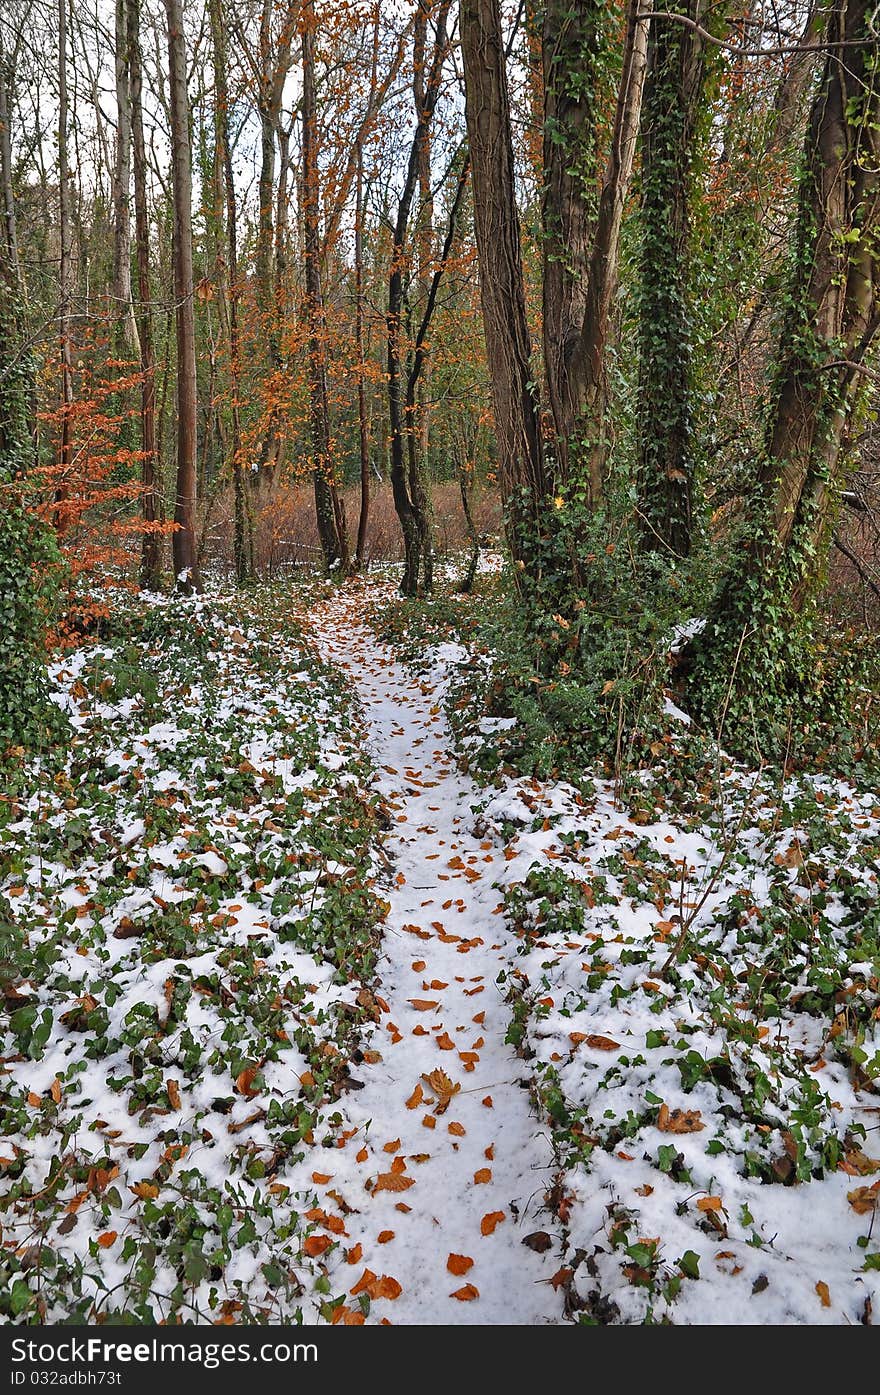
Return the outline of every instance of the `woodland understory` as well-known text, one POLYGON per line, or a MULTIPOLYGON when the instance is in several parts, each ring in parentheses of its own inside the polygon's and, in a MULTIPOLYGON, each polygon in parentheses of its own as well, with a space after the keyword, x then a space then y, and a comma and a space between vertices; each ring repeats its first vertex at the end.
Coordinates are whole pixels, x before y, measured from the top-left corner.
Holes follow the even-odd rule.
POLYGON ((683 0, 664 11, 646 0, 8 0, 0 33, 0 1320, 17 1323, 873 1324, 880 1299, 880 810, 878 732, 880 593, 880 11, 876 0, 683 0))

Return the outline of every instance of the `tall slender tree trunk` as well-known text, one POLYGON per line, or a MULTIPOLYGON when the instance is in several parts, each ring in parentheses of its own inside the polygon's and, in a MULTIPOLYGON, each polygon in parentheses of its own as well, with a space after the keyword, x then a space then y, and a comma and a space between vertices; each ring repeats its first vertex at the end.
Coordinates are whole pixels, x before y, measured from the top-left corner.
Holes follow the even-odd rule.
POLYGON ((509 514, 508 539, 515 556, 520 556, 520 528, 529 516, 536 520, 553 484, 545 461, 526 307, 515 183, 509 96, 499 3, 495 0, 461 0, 460 19, 466 98, 466 117, 473 182, 475 227, 480 273, 480 289, 487 359, 491 381, 502 493, 509 514))
POLYGON ((177 425, 177 457, 175 521, 177 528, 172 537, 174 568, 177 584, 182 590, 201 590, 196 543, 195 516, 196 505, 197 387, 193 291, 192 204, 191 151, 186 73, 186 53, 183 21, 182 0, 165 0, 168 34, 174 220, 173 225, 173 248, 177 377, 176 389, 177 425))
POLYGON ((240 337, 238 312, 240 295, 237 232, 237 200, 234 177, 229 126, 229 107, 225 21, 221 0, 210 0, 210 11, 215 81, 215 147, 222 178, 227 253, 225 293, 223 299, 229 348, 232 435, 231 444, 231 470, 233 486, 233 558, 237 582, 241 585, 250 580, 252 550, 249 537, 251 523, 242 465, 240 402, 240 337))
POLYGON ((355 202, 355 332, 357 355, 357 386, 360 476, 360 504, 356 545, 356 566, 361 569, 364 564, 369 517, 371 484, 370 475, 369 430, 365 386, 363 228, 364 210, 363 183, 363 152, 358 148, 355 202))
POLYGON ((278 348, 275 335, 276 310, 274 303, 273 254, 274 244, 273 211, 274 202, 276 129, 273 75, 271 69, 270 37, 271 33, 272 0, 263 0, 260 19, 260 40, 261 86, 258 102, 260 129, 260 162, 258 188, 259 205, 255 260, 256 294, 270 348, 270 357, 274 367, 278 348))
POLYGON ((136 358, 139 351, 137 323, 132 302, 130 208, 132 134, 131 130, 130 49, 131 42, 128 19, 129 0, 115 0, 115 80, 117 123, 115 158, 112 187, 114 226, 114 254, 112 291, 117 343, 124 352, 136 358))
POLYGON ((312 4, 308 3, 303 14, 302 39, 303 81, 302 104, 302 171, 306 309, 309 337, 310 418, 313 461, 313 481, 318 531, 326 569, 339 562, 347 572, 350 563, 343 505, 333 477, 326 365, 326 326, 323 301, 320 226, 320 189, 318 164, 314 40, 315 17, 312 4))
POLYGON ((422 90, 423 100, 416 114, 416 125, 410 149, 405 179, 393 228, 386 322, 391 483, 394 502, 403 535, 405 560, 401 589, 406 596, 416 595, 423 560, 428 562, 426 586, 431 584, 429 524, 425 494, 419 482, 414 480, 408 438, 412 425, 412 413, 407 411, 406 388, 407 375, 403 361, 402 338, 407 242, 413 205, 418 185, 424 138, 430 128, 439 95, 442 68, 449 50, 448 18, 452 0, 441 0, 436 10, 431 58, 427 59, 426 39, 429 19, 434 7, 430 0, 420 0, 414 23, 414 53, 427 68, 427 77, 422 90))
POLYGON ((136 256, 138 280, 140 365, 141 369, 141 508, 144 528, 141 553, 140 582, 145 589, 158 590, 161 584, 160 500, 158 490, 159 467, 156 430, 156 397, 150 257, 150 228, 147 199, 147 162, 143 123, 142 94, 142 67, 140 25, 140 0, 128 0, 127 15, 131 90, 133 176, 136 256))
MULTIPOLYGON (((408 389, 406 406, 407 424, 407 450, 409 466, 409 488, 417 513, 425 591, 433 590, 432 504, 427 472, 430 432, 431 358, 423 353, 414 394, 408 389)), ((418 212, 415 233, 417 300, 419 316, 424 315, 431 289, 434 233, 434 215, 431 170, 432 143, 430 126, 426 125, 419 135, 417 160, 418 212)), ((413 76, 414 110, 419 113, 424 107, 426 98, 424 42, 421 53, 414 53, 413 76)))
POLYGON ((10 91, 12 75, 8 66, 0 35, 0 185, 2 189, 3 219, 3 233, 5 245, 5 258, 8 269, 12 272, 14 282, 17 286, 20 278, 19 267, 17 224, 13 178, 11 139, 11 108, 10 91))
POLYGON ((54 521, 57 532, 63 533, 68 525, 63 504, 68 495, 73 454, 71 413, 73 401, 73 377, 71 331, 71 305, 73 292, 71 187, 68 151, 67 20, 67 0, 58 0, 58 98, 59 230, 60 246, 59 269, 59 329, 61 376, 61 412, 59 454, 60 477, 56 495, 54 521))
MULTIPOLYGON (((693 196, 692 166, 706 67, 706 45, 698 31, 673 20, 654 18, 650 31, 648 64, 641 118, 642 148, 642 252, 639 301, 640 327, 640 361, 638 407, 639 451, 638 484, 642 542, 647 551, 665 550, 682 558, 690 552, 695 468, 692 412, 690 242, 691 203, 693 196)), ((681 13, 699 26, 705 17, 706 0, 683 0, 681 13)))

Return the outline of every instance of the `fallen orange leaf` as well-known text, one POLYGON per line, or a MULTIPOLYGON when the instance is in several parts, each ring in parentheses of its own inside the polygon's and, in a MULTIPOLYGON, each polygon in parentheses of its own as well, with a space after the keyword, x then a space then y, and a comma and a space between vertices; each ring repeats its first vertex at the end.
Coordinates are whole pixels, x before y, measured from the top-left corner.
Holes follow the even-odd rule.
POLYGON ((250 1067, 241 1071, 236 1080, 236 1089, 243 1095, 249 1098, 253 1097, 259 1092, 252 1088, 253 1081, 258 1072, 258 1068, 254 1067, 250 1067))
POLYGON ((880 1181, 870 1186, 861 1186, 847 1193, 847 1198, 850 1205, 857 1214, 865 1214, 877 1210, 880 1190, 880 1181))
POLYGON ((689 1110, 685 1111, 678 1109, 670 1110, 664 1102, 660 1107, 656 1126, 660 1131, 675 1134, 687 1134, 703 1130, 705 1126, 701 1121, 701 1112, 697 1110, 689 1110))
POLYGON ((452 1097, 460 1091, 461 1085, 457 1082, 453 1083, 449 1076, 441 1069, 437 1068, 427 1075, 422 1076, 423 1080, 438 1098, 438 1102, 434 1109, 436 1114, 442 1114, 448 1107, 452 1097))
POLYGON ((471 1301, 479 1297, 479 1290, 472 1284, 469 1283, 449 1295, 459 1301, 471 1301))
POLYGON ((303 1250, 306 1255, 312 1258, 316 1258, 322 1254, 328 1249, 332 1242, 329 1236, 313 1234, 307 1237, 303 1244, 303 1250))
POLYGON ((353 1310, 344 1305, 339 1305, 334 1311, 331 1320, 331 1325, 365 1325, 365 1315, 359 1310, 353 1310))
POLYGON ((474 1184, 484 1184, 491 1181, 492 1175, 491 1169, 487 1168, 480 1168, 474 1174, 474 1184))
POLYGON ((355 1285, 350 1290, 351 1296, 356 1296, 362 1292, 366 1292, 372 1300, 383 1298, 393 1300, 397 1298, 402 1291, 402 1287, 397 1280, 387 1274, 379 1277, 366 1267, 361 1277, 355 1285))
POLYGON ((484 1215, 481 1221, 481 1232, 484 1237, 493 1234, 498 1224, 502 1223, 506 1218, 504 1211, 496 1211, 484 1215))
POLYGON ((389 1172, 390 1173, 379 1174, 373 1189, 374 1193, 382 1191, 399 1192, 405 1190, 414 1185, 414 1179, 404 1176, 399 1173, 389 1172))
POLYGON ((143 1181, 133 1185, 128 1189, 141 1200, 153 1199, 157 1198, 159 1194, 159 1188, 156 1184, 143 1181))
POLYGON ((474 1263, 473 1259, 467 1256, 454 1253, 450 1253, 447 1260, 447 1269, 453 1274, 458 1277, 462 1276, 467 1273, 474 1263))

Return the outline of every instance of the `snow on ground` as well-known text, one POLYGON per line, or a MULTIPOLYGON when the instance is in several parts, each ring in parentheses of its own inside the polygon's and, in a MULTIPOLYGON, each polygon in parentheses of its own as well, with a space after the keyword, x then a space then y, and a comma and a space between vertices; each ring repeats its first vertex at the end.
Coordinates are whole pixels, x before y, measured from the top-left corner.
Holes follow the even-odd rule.
MULTIPOLYGON (((395 864, 375 989, 382 1013, 358 1073, 363 1089, 346 1097, 344 1133, 357 1128, 355 1137, 327 1163, 326 1192, 344 1198, 349 1296, 337 1321, 355 1314, 358 1292, 383 1289, 400 1295, 372 1310, 399 1323, 544 1323, 560 1321, 563 1306, 554 1277, 562 1264, 559 1225, 545 1210, 545 1195, 554 1185, 549 1134, 530 1106, 528 1073, 505 1039, 510 1014, 497 978, 509 968, 515 949, 495 884, 504 858, 497 844, 473 832, 478 790, 456 770, 448 727, 434 684, 397 664, 365 625, 362 589, 351 584, 312 618, 322 654, 348 673, 363 706, 368 746, 392 825, 384 847, 395 864)), ((342 1288, 342 1269, 331 1269, 331 1288, 342 1288)))
POLYGON ((375 822, 354 711, 338 679, 320 665, 289 621, 282 594, 245 603, 154 599, 113 642, 68 654, 51 669, 52 695, 71 723, 58 759, 26 762, 11 778, 0 808, 0 983, 8 1012, 2 1036, 0 1313, 18 1322, 127 1317, 139 1322, 294 1320, 301 1312, 303 1290, 323 1278, 315 1263, 314 1223, 283 1177, 303 1154, 322 1150, 315 1136, 321 1103, 344 1089, 349 1049, 373 1002, 368 990, 381 905, 373 891, 375 822))
MULTIPOLYGON (((675 765, 644 777, 632 818, 613 782, 592 776, 582 792, 565 784, 495 775, 482 788, 476 830, 504 853, 494 866, 503 906, 521 945, 508 979, 514 1004, 510 1034, 528 1061, 550 1123, 561 1174, 556 1207, 567 1236, 560 1283, 572 1318, 600 1322, 871 1323, 880 1303, 880 1238, 875 1226, 880 1189, 880 903, 880 800, 875 792, 807 773, 787 780, 738 768, 723 758, 687 792, 675 765)), ((452 642, 432 646, 419 671, 453 665, 437 688, 448 692, 462 755, 477 769, 479 748, 504 741, 505 719, 481 719, 473 694, 492 659, 452 642)), ((670 745, 688 740, 686 715, 669 702, 670 745)))
MULTIPOLYGON (((414 671, 368 624, 376 582, 306 591, 284 588, 241 603, 154 601, 129 634, 67 656, 51 670, 55 698, 71 718, 71 739, 58 762, 28 762, 11 780, 0 808, 0 983, 9 1013, 3 1045, 1 1313, 11 1321, 101 1319, 366 1323, 870 1322, 880 1303, 880 1237, 874 1234, 879 1187, 880 811, 876 794, 812 775, 779 782, 721 761, 692 790, 672 761, 643 776, 636 808, 606 779, 575 787, 497 772, 482 783, 461 771, 487 742, 502 752, 511 721, 460 703, 459 686, 492 666, 449 631, 414 671)), ((670 702, 671 754, 684 761, 693 731, 670 702)))

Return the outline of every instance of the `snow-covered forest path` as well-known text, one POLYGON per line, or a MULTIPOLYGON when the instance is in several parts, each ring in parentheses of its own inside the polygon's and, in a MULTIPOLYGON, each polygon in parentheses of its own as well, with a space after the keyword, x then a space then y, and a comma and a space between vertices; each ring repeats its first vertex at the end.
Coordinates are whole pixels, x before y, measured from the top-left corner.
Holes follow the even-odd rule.
POLYGON ((436 689, 400 665, 367 626, 361 612, 366 593, 354 584, 314 610, 309 619, 323 657, 347 673, 363 705, 369 747, 393 824, 387 839, 391 905, 377 974, 381 1016, 357 1076, 364 1088, 346 1095, 347 1123, 366 1129, 366 1144, 355 1154, 362 1132, 339 1158, 346 1170, 356 1165, 363 1180, 358 1211, 345 1217, 355 1279, 366 1266, 375 1276, 391 1275, 403 1288, 394 1302, 374 1304, 369 1321, 535 1324, 562 1321, 562 1295, 550 1281, 563 1263, 559 1236, 543 1199, 554 1178, 549 1137, 531 1106, 523 1066, 504 1039, 510 1017, 497 976, 512 965, 515 940, 502 915, 493 882, 503 849, 474 833, 476 789, 456 767, 451 737, 436 689))

